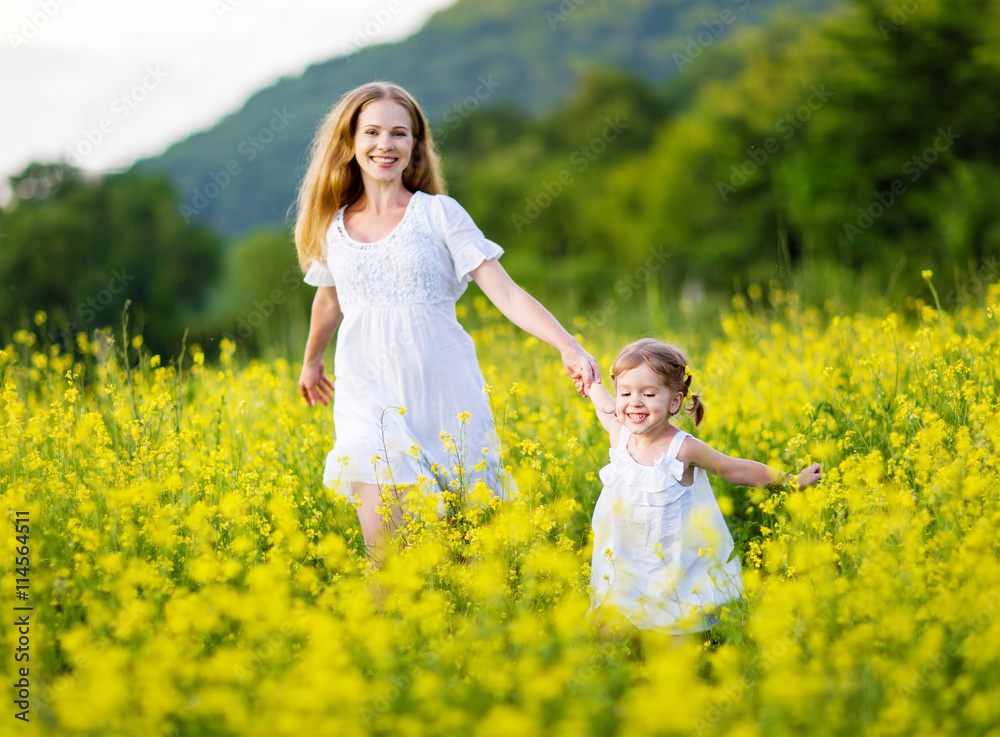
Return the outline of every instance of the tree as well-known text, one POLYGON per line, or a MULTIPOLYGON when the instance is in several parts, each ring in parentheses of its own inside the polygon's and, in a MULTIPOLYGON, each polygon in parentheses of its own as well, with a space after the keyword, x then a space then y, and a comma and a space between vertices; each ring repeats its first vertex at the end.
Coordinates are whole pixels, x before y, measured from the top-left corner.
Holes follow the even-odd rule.
POLYGON ((145 341, 155 352, 178 352, 183 330, 204 303, 205 291, 216 275, 221 247, 220 238, 202 227, 186 224, 180 216, 174 188, 161 176, 127 173, 86 180, 79 171, 64 164, 33 164, 10 180, 13 199, 3 212, 0 228, 5 234, 0 260, 0 328, 7 336, 38 309, 51 314, 49 325, 63 341, 77 333, 108 325, 118 326, 126 299, 131 301, 135 314, 131 324, 143 332, 145 341))
POLYGON ((303 345, 307 337, 301 327, 307 323, 314 288, 305 285, 298 263, 292 233, 286 229, 262 228, 251 232, 228 247, 224 258, 220 279, 213 288, 205 313, 204 328, 206 335, 227 338, 251 354, 276 348, 280 354, 290 345, 303 345))

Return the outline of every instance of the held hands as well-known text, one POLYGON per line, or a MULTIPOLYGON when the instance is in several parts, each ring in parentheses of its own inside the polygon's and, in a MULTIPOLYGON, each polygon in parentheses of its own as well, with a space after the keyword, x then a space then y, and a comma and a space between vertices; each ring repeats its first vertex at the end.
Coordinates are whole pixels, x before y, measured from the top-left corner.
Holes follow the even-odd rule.
POLYGON ((577 391, 584 397, 590 397, 590 388, 593 383, 601 384, 601 380, 599 377, 589 384, 585 383, 582 377, 574 378, 574 383, 577 391))
POLYGON ((578 392, 585 397, 590 386, 594 381, 600 381, 600 371, 597 361, 577 343, 573 347, 565 349, 561 352, 562 359, 566 373, 572 378, 578 392))
POLYGON ((325 406, 332 397, 334 389, 333 384, 324 372, 324 362, 321 360, 316 363, 303 365, 299 381, 300 392, 307 404, 312 407, 318 401, 325 406))

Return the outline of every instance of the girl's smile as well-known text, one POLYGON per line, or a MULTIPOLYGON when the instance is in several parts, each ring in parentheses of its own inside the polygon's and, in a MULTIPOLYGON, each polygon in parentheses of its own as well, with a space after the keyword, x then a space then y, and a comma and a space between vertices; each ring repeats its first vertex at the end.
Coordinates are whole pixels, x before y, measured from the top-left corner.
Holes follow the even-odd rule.
POLYGON ((662 378, 644 363, 634 368, 623 372, 615 378, 616 400, 615 410, 620 422, 636 435, 650 435, 651 439, 663 433, 669 426, 669 418, 679 409, 672 406, 677 399, 663 384, 662 378))

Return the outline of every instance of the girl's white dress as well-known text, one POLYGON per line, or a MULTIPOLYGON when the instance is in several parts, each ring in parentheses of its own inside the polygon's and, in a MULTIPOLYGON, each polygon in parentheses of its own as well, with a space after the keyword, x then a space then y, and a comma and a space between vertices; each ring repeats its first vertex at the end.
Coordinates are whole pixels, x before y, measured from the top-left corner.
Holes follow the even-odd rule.
POLYGON ((676 457, 688 433, 678 430, 666 452, 651 467, 637 463, 627 449, 630 432, 623 426, 617 446, 610 449, 610 463, 599 471, 603 486, 592 520, 594 536, 591 585, 592 608, 608 607, 619 612, 638 627, 675 635, 702 631, 711 626, 711 610, 741 595, 742 583, 738 557, 726 562, 735 547, 704 470, 696 467, 691 486, 681 486, 685 465, 676 457))
POLYGON ((334 365, 334 407, 335 443, 326 460, 324 483, 352 500, 351 482, 406 485, 418 483, 423 476, 439 489, 448 486, 456 490, 459 478, 468 490, 480 479, 498 495, 505 496, 498 440, 473 341, 456 319, 455 304, 471 279, 469 273, 486 260, 500 257, 504 250, 486 238, 458 202, 446 195, 431 195, 418 191, 412 195, 401 221, 389 235, 374 243, 361 243, 348 236, 343 223, 343 207, 335 214, 326 236, 326 264, 314 261, 303 280, 312 286, 335 286, 344 317, 338 331, 334 365), (441 435, 451 436, 454 450, 441 435), (468 412, 465 423, 458 416, 468 412))

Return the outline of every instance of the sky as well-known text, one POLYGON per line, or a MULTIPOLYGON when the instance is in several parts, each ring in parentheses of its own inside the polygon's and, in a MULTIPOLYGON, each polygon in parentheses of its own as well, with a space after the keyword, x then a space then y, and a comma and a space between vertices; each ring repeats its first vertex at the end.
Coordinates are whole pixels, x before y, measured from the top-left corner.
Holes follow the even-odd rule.
POLYGON ((250 95, 284 76, 296 76, 311 64, 350 53, 363 46, 396 41, 413 34, 436 11, 453 4, 456 0, 199 0, 142 1, 132 0, 1 0, 0 17, 0 200, 6 200, 6 181, 32 161, 65 160, 91 172, 122 170, 139 158, 160 153, 172 143, 207 127, 240 108, 250 95))

